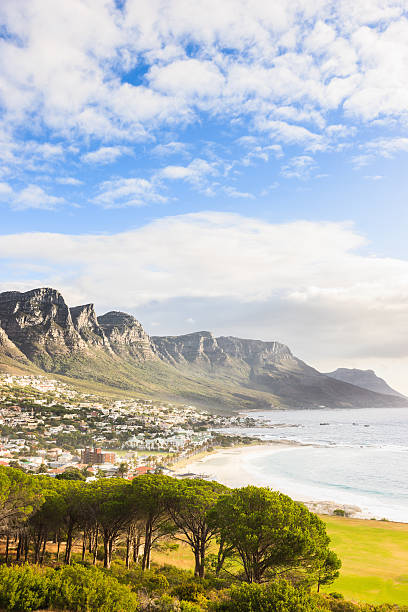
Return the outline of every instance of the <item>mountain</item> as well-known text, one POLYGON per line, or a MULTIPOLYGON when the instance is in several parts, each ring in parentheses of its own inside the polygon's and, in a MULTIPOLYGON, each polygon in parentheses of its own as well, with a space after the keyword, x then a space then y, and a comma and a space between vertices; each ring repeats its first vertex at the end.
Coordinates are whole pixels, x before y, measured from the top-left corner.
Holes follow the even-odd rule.
POLYGON ((129 314, 114 310, 98 317, 91 303, 69 308, 61 294, 56 289, 40 288, 23 293, 12 291, 0 293, 0 362, 4 369, 11 366, 48 372, 151 396, 174 400, 193 402, 217 411, 224 410, 283 407, 316 407, 322 405, 334 407, 381 407, 406 405, 407 399, 385 392, 379 392, 320 373, 293 355, 289 348, 281 343, 222 336, 217 338, 207 330, 179 336, 149 337, 138 320, 129 314))
POLYGON ((379 393, 401 397, 406 397, 389 386, 384 379, 377 376, 373 370, 350 369, 346 368, 339 368, 334 371, 326 374, 326 376, 345 382, 379 393))

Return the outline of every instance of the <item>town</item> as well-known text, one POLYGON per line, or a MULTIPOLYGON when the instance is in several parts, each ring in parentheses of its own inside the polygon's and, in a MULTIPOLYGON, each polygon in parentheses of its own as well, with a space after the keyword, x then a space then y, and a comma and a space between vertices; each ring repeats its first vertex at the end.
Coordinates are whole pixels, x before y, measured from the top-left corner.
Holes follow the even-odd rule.
POLYGON ((2 375, 0 381, 0 465, 15 467, 34 474, 46 474, 58 478, 74 478, 88 480, 105 477, 124 477, 130 479, 148 472, 174 474, 172 469, 177 462, 200 452, 210 451, 215 447, 226 447, 241 443, 250 443, 254 438, 221 432, 224 428, 237 427, 248 428, 259 424, 255 418, 240 415, 226 416, 215 415, 193 406, 138 398, 113 399, 77 391, 62 382, 41 376, 22 376, 2 375))

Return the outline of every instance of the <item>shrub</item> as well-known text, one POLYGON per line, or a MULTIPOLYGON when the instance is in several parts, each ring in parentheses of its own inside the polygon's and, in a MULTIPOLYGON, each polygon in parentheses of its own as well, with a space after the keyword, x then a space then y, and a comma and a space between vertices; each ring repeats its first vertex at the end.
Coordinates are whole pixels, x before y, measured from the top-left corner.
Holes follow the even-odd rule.
POLYGON ((202 612, 203 608, 199 605, 198 604, 187 601, 181 601, 180 604, 180 611, 183 612, 202 612))
POLYGON ((122 612, 136 612, 138 605, 137 596, 126 586, 120 584, 116 579, 106 575, 101 570, 75 565, 65 567, 60 570, 42 570, 36 567, 24 566, 0 566, 0 607, 8 611, 30 612, 42 608, 56 607, 63 609, 68 609, 72 612, 122 612))
POLYGON ((172 594, 176 596, 181 600, 188 602, 195 602, 199 601, 202 597, 204 589, 202 585, 198 583, 191 581, 180 585, 176 587, 172 590, 172 594))
POLYGON ((243 584, 230 590, 228 595, 228 599, 218 604, 216 610, 224 612, 300 612, 315 612, 323 610, 328 608, 323 608, 305 591, 296 589, 291 584, 283 580, 268 583, 264 585, 243 583, 243 584))
POLYGON ((169 587, 169 583, 165 575, 159 573, 154 575, 150 577, 146 580, 146 585, 147 589, 151 592, 164 593, 169 587))
POLYGON ((67 608, 73 612, 81 611, 92 612, 124 612, 122 611, 133 612, 138 609, 138 603, 136 595, 126 586, 121 584, 115 579, 94 568, 87 568, 77 565, 65 567, 54 573, 53 579, 54 592, 52 598, 52 604, 63 608, 67 608))
POLYGON ((49 573, 41 573, 36 569, 29 566, 14 566, 8 567, 4 565, 0 567, 0 607, 8 611, 25 611, 29 612, 42 608, 46 608, 49 603, 50 580, 49 573))

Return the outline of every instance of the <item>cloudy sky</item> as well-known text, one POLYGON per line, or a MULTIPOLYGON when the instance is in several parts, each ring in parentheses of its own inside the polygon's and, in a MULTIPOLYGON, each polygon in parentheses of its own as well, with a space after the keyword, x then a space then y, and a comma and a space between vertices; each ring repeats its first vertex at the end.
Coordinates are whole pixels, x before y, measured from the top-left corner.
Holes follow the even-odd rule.
POLYGON ((372 368, 408 394, 408 204, 408 0, 222 0, 2 0, 0 7, 0 290, 53 286, 62 291, 70 305, 94 301, 98 313, 117 308, 135 314, 151 334, 176 334, 199 330, 286 342, 298 356, 324 371, 340 366, 372 368))

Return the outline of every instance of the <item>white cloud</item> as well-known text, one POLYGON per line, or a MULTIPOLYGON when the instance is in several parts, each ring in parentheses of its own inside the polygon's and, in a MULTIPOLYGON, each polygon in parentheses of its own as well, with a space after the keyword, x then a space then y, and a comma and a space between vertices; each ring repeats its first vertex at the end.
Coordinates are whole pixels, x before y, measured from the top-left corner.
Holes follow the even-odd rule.
POLYGON ((379 138, 369 141, 359 147, 364 152, 353 157, 352 161, 355 167, 358 168, 366 166, 379 157, 391 159, 400 153, 408 153, 408 138, 404 137, 390 137, 386 138, 379 138))
POLYGON ((235 198, 252 199, 256 199, 254 195, 248 192, 244 192, 240 191, 233 187, 229 186, 228 186, 224 188, 224 192, 230 197, 235 198))
POLYGON ((129 147, 123 146, 105 146, 98 149, 85 154, 81 156, 81 160, 86 163, 93 164, 107 164, 111 163, 115 161, 120 157, 124 155, 132 155, 132 151, 129 147))
POLYGON ((167 199, 158 192, 154 183, 142 178, 122 178, 102 182, 99 186, 99 191, 98 195, 94 197, 94 203, 104 208, 121 208, 131 206, 143 206, 153 202, 164 203, 167 199))
POLYGON ((313 170, 315 170, 317 166, 314 159, 310 156, 305 155, 299 156, 290 159, 288 163, 281 167, 281 174, 286 178, 296 178, 300 179, 305 180, 309 179, 313 170))
POLYGON ((8 183, 4 182, 0 182, 0 197, 3 198, 13 194, 13 190, 11 186, 8 183))
POLYGON ((0 183, 0 199, 4 200, 12 209, 17 210, 35 209, 42 210, 54 210, 59 205, 65 203, 64 198, 51 195, 47 193, 39 185, 30 184, 19 191, 14 189, 9 184, 2 182, 4 183, 0 183))
POLYGON ((58 177, 57 179, 56 177, 56 182, 63 185, 78 186, 83 184, 83 181, 73 177, 58 177))
MULTIPOLYGON (((408 21, 401 0, 367 0, 334 2, 327 0, 271 3, 241 0, 225 0, 221 9, 214 0, 197 0, 193 9, 183 0, 167 3, 148 0, 128 0, 122 9, 114 1, 37 2, 4 0, 0 7, 0 17, 9 35, 0 40, 0 103, 4 109, 5 125, 17 128, 31 124, 37 134, 43 128, 62 139, 95 137, 114 149, 119 141, 138 142, 158 127, 181 125, 197 120, 203 112, 240 121, 249 118, 254 127, 283 143, 296 144, 310 151, 326 149, 330 125, 328 111, 338 111, 343 123, 386 121, 408 122, 408 21), (140 83, 127 82, 127 77, 141 62, 148 67, 140 83)), ((56 155, 59 144, 51 143, 43 155, 56 155)), ((344 137, 332 129, 331 138, 344 137)))
POLYGON ((17 193, 16 193, 12 201, 12 207, 17 210, 24 210, 29 208, 47 210, 53 210, 60 204, 65 202, 64 198, 53 196, 46 193, 39 185, 29 185, 17 193))
POLYGON ((200 158, 195 159, 186 166, 172 165, 167 166, 160 170, 156 175, 160 178, 170 180, 183 180, 191 184, 196 187, 201 187, 207 183, 207 178, 218 174, 218 171, 214 162, 209 162, 200 158))
POLYGON ((172 141, 167 143, 163 144, 156 145, 152 150, 152 154, 159 156, 167 156, 179 154, 188 154, 189 146, 185 143, 176 141, 172 141))

